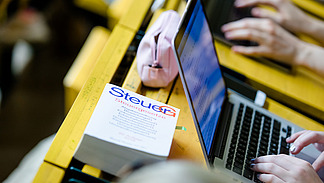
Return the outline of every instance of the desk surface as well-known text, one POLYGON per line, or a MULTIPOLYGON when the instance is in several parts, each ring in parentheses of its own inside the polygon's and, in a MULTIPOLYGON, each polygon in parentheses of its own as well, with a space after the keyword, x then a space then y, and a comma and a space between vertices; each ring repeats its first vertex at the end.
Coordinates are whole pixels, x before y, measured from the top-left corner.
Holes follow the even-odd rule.
MULTIPOLYGON (((174 142, 171 149, 170 158, 183 158, 192 160, 203 163, 205 164, 200 143, 196 131, 189 107, 184 92, 180 78, 176 82, 174 89, 170 97, 168 104, 180 108, 181 110, 179 118, 177 125, 186 127, 187 131, 176 131, 174 137, 174 142)), ((272 99, 268 98, 266 100, 266 107, 269 111, 306 129, 311 130, 315 130, 320 131, 324 130, 324 126, 314 121, 279 103, 272 99)))
POLYGON ((319 18, 324 19, 324 7, 322 3, 318 2, 315 0, 292 0, 295 4, 307 12, 312 13, 310 14, 314 15, 319 18))
MULTIPOLYGON (((136 2, 138 7, 142 7, 129 12, 138 16, 127 26, 124 24, 116 26, 112 32, 109 39, 106 44, 90 76, 78 96, 75 102, 59 130, 50 149, 45 158, 45 161, 56 164, 60 167, 67 168, 69 164, 80 139, 97 102, 106 83, 110 82, 110 81, 118 67, 129 46, 141 24, 141 21, 146 14, 144 10, 148 10, 152 1, 142 0, 137 0, 136 2)), ((121 22, 127 22, 127 20, 120 19, 121 22)))
MULTIPOLYGON (((75 150, 84 130, 105 85, 111 78, 119 64, 138 27, 141 23, 125 23, 130 21, 126 19, 114 28, 106 45, 98 59, 98 62, 90 76, 81 91, 72 108, 58 132, 41 168, 37 178, 44 178, 36 180, 44 180, 48 177, 62 176, 62 171, 68 167, 75 150), (48 171, 47 175, 43 173, 48 171), (113 49, 110 45, 114 45, 113 49)), ((280 99, 284 95, 292 98, 296 97, 298 102, 303 103, 307 106, 314 106, 321 112, 324 102, 324 96, 320 97, 320 92, 324 91, 324 85, 312 77, 307 77, 301 74, 293 75, 279 71, 239 55, 233 54, 229 48, 216 42, 216 47, 219 52, 221 64, 240 72, 246 75, 254 86, 267 89, 271 92, 280 90, 279 95, 276 91, 272 96, 276 96, 280 99), (287 80, 290 82, 284 83, 280 83, 287 80), (304 90, 299 91, 300 87, 304 90), (309 91, 306 90, 310 87, 309 91)), ((176 78, 173 89, 171 83, 167 88, 159 89, 153 89, 142 86, 136 71, 136 62, 134 62, 124 83, 123 87, 142 94, 154 99, 165 102, 181 109, 177 126, 184 126, 187 130, 176 130, 170 153, 170 159, 187 159, 205 164, 203 154, 190 111, 183 89, 180 79, 176 78)), ((306 129, 313 130, 324 130, 322 125, 273 100, 268 97, 266 107, 272 112, 306 129)), ((139 0, 142 10, 132 12, 139 16, 145 17, 144 9, 148 9, 151 3, 146 0, 139 0)), ((310 113, 314 107, 309 107, 310 113)))
POLYGON ((298 68, 296 73, 292 74, 269 66, 238 54, 233 53, 228 46, 218 42, 216 42, 216 48, 218 52, 219 58, 221 64, 244 75, 248 78, 248 82, 254 87, 263 91, 269 96, 274 99, 299 110, 309 115, 324 121, 324 79, 319 77, 309 71, 298 68))

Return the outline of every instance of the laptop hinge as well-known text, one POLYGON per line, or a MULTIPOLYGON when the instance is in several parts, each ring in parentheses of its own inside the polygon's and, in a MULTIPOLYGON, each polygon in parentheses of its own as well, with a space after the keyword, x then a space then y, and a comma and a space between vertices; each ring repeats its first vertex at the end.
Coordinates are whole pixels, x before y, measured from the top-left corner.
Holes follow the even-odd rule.
POLYGON ((225 104, 224 102, 224 107, 222 110, 223 112, 216 130, 216 134, 213 145, 213 157, 209 160, 213 160, 216 157, 222 159, 223 159, 228 134, 231 120, 234 104, 231 103, 226 100, 225 104))

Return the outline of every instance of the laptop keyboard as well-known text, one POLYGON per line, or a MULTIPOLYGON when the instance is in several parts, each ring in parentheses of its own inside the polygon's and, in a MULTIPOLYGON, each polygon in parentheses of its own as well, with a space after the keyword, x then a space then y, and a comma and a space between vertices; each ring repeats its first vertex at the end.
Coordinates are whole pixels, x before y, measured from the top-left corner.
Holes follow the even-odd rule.
POLYGON ((232 137, 228 155, 226 163, 226 168, 235 172, 247 178, 256 182, 261 182, 256 177, 256 173, 250 169, 250 160, 256 157, 267 155, 285 154, 289 154, 289 144, 286 143, 286 138, 291 136, 291 126, 283 127, 282 126, 281 122, 270 117, 252 108, 241 103, 239 109, 232 137), (281 130, 285 135, 280 137, 281 130))

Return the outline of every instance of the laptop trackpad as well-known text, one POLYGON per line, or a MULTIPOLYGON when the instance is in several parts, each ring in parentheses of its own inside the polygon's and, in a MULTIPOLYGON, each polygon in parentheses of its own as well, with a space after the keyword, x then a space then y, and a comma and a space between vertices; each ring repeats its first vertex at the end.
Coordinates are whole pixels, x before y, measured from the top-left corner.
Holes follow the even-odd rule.
MULTIPOLYGON (((305 160, 312 164, 320 154, 320 152, 316 149, 314 145, 310 144, 312 145, 310 145, 306 147, 298 154, 295 156, 301 159, 305 160)), ((320 177, 322 180, 323 182, 324 178, 324 168, 321 168, 319 172, 318 173, 320 177)))

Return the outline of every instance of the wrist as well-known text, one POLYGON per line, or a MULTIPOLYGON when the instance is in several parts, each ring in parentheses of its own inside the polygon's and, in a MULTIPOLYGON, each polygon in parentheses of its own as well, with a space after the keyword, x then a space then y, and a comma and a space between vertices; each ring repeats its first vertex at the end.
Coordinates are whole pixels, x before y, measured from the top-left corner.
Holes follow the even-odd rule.
POLYGON ((299 41, 296 47, 295 58, 294 56, 293 63, 291 63, 295 66, 302 66, 307 67, 307 57, 308 59, 311 53, 311 45, 308 44, 308 43, 301 41, 299 41))
POLYGON ((305 20, 305 26, 301 26, 302 28, 301 33, 312 36, 320 33, 324 31, 324 27, 322 23, 322 22, 319 21, 319 20, 312 18, 308 16, 307 16, 305 20))
POLYGON ((324 49, 321 47, 304 42, 302 42, 297 51, 296 58, 295 56, 294 62, 296 66, 300 66, 308 69, 313 71, 318 74, 324 77, 324 64, 321 62, 323 57, 324 57, 324 49))

